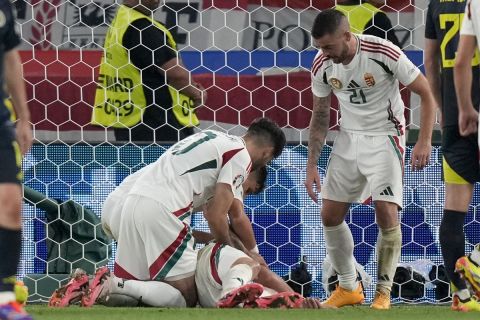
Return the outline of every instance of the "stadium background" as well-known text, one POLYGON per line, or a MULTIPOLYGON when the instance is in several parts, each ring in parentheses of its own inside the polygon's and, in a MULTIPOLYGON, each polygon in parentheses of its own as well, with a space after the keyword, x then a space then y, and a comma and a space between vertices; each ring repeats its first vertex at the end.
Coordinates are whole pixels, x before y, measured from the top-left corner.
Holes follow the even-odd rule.
MULTIPOLYGON (((247 212, 252 219, 260 250, 273 270, 281 275, 288 274, 301 257, 305 256, 314 279, 314 295, 322 297, 326 294, 321 287, 321 266, 325 253, 318 206, 310 201, 303 186, 311 103, 309 68, 316 52, 310 45, 309 29, 318 10, 332 7, 336 1, 268 0, 183 0, 167 1, 155 15, 171 29, 179 44, 182 58, 195 79, 207 88, 209 98, 205 107, 198 111, 202 128, 213 128, 239 134, 250 121, 260 115, 270 116, 284 128, 290 143, 280 158, 269 167, 269 182, 266 192, 246 200, 247 212)), ((100 214, 101 205, 108 194, 128 174, 155 160, 169 145, 115 145, 111 131, 88 126, 104 34, 114 14, 116 5, 114 0, 16 0, 17 20, 23 41, 21 51, 34 129, 37 142, 24 160, 25 184, 53 198, 63 200, 72 199, 100 214)), ((437 266, 442 263, 438 242, 438 232, 443 208, 444 190, 441 180, 441 151, 435 147, 431 164, 426 170, 416 173, 405 170, 405 194, 402 222, 403 240, 402 263, 427 259, 437 266)), ((37 282, 39 278, 54 277, 47 272, 46 214, 33 203, 24 207, 24 242, 19 275, 37 282)), ((404 50, 412 61, 422 68, 423 28, 426 0, 392 0, 383 8, 391 19, 404 50)), ((348 221, 356 242, 355 257, 374 278, 376 267, 374 252, 377 229, 374 223, 373 208, 368 204, 353 206, 348 221)), ((479 202, 479 193, 476 187, 474 200, 467 218, 466 233, 469 246, 480 241, 479 218, 475 209, 479 202)), ((402 94, 408 107, 409 135, 418 127, 418 100, 403 89, 402 94)), ((435 302, 434 283, 426 286, 424 297, 416 302, 435 302)), ((324 174, 330 148, 325 148, 318 168, 324 174)), ((338 113, 333 107, 330 140, 334 139, 338 113)), ((205 228, 205 222, 197 214, 193 220, 194 227, 205 228)), ((39 286, 35 286, 31 293, 40 292, 39 286)), ((372 298, 372 290, 368 290, 368 298, 372 298)))

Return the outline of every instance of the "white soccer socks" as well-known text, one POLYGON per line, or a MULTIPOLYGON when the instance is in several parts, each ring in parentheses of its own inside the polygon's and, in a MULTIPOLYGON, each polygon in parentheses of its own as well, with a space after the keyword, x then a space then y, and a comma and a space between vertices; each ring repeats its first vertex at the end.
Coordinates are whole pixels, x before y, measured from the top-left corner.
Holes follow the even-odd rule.
POLYGON ((246 264, 238 264, 233 266, 223 275, 220 272, 220 276, 223 285, 222 292, 221 296, 223 297, 227 294, 241 286, 249 283, 252 281, 253 273, 252 267, 246 264))
POLYGON ((166 283, 157 281, 124 280, 116 277, 112 279, 114 284, 110 289, 110 294, 120 294, 129 296, 151 307, 186 307, 186 302, 181 292, 172 286, 166 283))
POLYGON ((400 225, 392 228, 386 229, 379 228, 379 232, 376 245, 377 251, 377 280, 378 278, 377 287, 377 291, 381 290, 389 293, 393 284, 393 280, 401 252, 402 238, 400 225))
POLYGON ((332 227, 324 226, 324 231, 327 251, 330 259, 335 271, 338 273, 339 285, 344 289, 352 291, 356 289, 358 285, 357 280, 357 272, 355 266, 355 262, 353 254, 354 246, 354 241, 350 229, 344 220, 340 225, 332 227))

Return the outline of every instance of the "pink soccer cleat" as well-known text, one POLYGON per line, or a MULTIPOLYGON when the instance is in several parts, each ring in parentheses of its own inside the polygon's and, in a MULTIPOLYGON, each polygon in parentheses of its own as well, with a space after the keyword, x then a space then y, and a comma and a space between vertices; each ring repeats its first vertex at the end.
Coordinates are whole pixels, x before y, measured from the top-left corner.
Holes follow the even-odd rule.
POLYGON ((271 308, 278 308, 289 309, 302 308, 304 297, 299 294, 295 292, 281 292, 270 296, 261 297, 250 303, 246 303, 244 307, 247 308, 264 308, 262 309, 271 308))
POLYGON ((251 283, 242 286, 232 291, 219 300, 216 307, 223 308, 232 308, 242 303, 246 304, 254 302, 263 292, 263 286, 257 283, 251 283))
POLYGON ((82 307, 91 307, 97 300, 108 296, 109 292, 109 288, 108 284, 110 276, 110 270, 105 266, 98 269, 97 270, 93 279, 89 286, 87 292, 82 296, 81 303, 82 307))
POLYGON ((85 271, 79 268, 77 268, 72 274, 69 282, 64 286, 60 288, 55 290, 49 300, 48 305, 50 307, 66 307, 77 302, 81 300, 88 287, 89 278, 85 271))

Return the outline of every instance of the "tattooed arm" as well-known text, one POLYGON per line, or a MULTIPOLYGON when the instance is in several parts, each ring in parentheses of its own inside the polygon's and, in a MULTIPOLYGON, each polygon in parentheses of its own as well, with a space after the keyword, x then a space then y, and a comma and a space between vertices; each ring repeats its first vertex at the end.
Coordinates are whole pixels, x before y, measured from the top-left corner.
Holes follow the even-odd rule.
POLYGON ((309 136, 308 151, 308 158, 306 172, 306 178, 305 185, 310 198, 316 202, 318 202, 317 195, 314 189, 314 184, 318 192, 321 190, 321 184, 320 177, 317 166, 318 160, 324 145, 328 130, 329 127, 330 117, 331 95, 320 98, 313 95, 313 110, 309 128, 310 132, 309 136))

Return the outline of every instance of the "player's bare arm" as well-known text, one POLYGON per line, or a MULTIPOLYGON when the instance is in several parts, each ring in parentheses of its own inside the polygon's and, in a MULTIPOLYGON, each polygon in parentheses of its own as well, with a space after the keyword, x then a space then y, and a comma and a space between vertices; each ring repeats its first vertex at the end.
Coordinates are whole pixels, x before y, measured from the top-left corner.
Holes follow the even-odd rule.
POLYGON ((309 127, 310 132, 309 136, 307 168, 305 185, 307 189, 308 194, 313 201, 318 202, 317 196, 314 190, 314 185, 316 186, 318 193, 321 189, 321 182, 319 173, 317 167, 318 160, 319 158, 325 142, 329 127, 330 115, 331 95, 324 97, 317 97, 313 94, 313 108, 312 115, 309 127))
POLYGON ((425 41, 424 59, 424 63, 426 74, 427 79, 429 83, 431 90, 436 102, 437 107, 441 110, 442 108, 441 85, 441 76, 440 72, 441 68, 441 57, 440 44, 437 39, 430 39, 426 38, 425 41))
POLYGON ((227 213, 233 201, 234 197, 230 185, 223 183, 216 183, 214 196, 209 205, 208 210, 204 212, 204 216, 208 222, 210 230, 214 237, 216 242, 233 246, 231 241, 228 221, 227 217, 227 213))
POLYGON ((12 49, 5 54, 4 62, 5 72, 5 77, 7 89, 11 96, 13 102, 13 106, 18 119, 16 127, 17 142, 23 155, 31 148, 32 140, 33 135, 30 123, 30 112, 28 108, 24 81, 22 77, 23 73, 20 57, 16 49, 12 49))
POLYGON ((459 125, 460 135, 467 136, 477 131, 478 114, 473 105, 471 97, 472 71, 471 66, 471 62, 475 52, 476 45, 476 38, 472 35, 461 35, 454 67, 454 80, 459 112, 459 125))
POLYGON ((433 127, 434 126, 436 109, 435 104, 435 100, 430 89, 428 82, 424 76, 421 73, 407 88, 420 96, 421 100, 420 123, 420 129, 418 139, 412 151, 411 160, 412 171, 421 170, 427 166, 430 160, 431 148, 431 142, 433 127))
POLYGON ((192 234, 195 239, 195 242, 198 243, 206 244, 213 240, 214 240, 214 238, 212 234, 207 232, 196 230, 192 230, 192 234))
POLYGON ((181 60, 175 58, 168 61, 161 66, 160 71, 166 74, 167 81, 170 85, 184 94, 190 97, 194 100, 195 106, 198 106, 204 104, 206 100, 206 93, 204 89, 200 84, 191 82, 190 75, 188 71, 181 61, 181 60))
POLYGON ((231 207, 229 212, 229 216, 232 229, 237 234, 241 241, 245 246, 248 251, 255 249, 257 245, 251 223, 244 211, 243 203, 237 199, 234 199, 231 207))

